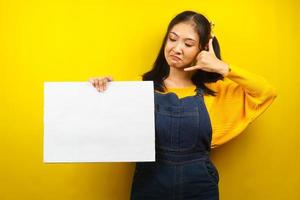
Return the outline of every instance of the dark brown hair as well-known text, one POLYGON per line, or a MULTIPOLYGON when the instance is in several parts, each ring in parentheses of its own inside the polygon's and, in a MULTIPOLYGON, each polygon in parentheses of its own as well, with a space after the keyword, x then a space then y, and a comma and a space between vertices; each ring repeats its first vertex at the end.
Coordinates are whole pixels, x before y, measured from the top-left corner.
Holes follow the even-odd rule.
MULTIPOLYGON (((147 72, 142 75, 143 80, 150 80, 154 81, 154 89, 159 91, 164 92, 166 88, 163 82, 164 79, 168 77, 170 68, 165 58, 164 51, 165 46, 169 32, 175 25, 184 22, 191 22, 195 24, 195 29, 198 34, 200 39, 199 43, 199 47, 205 47, 208 43, 211 36, 211 25, 207 18, 201 14, 193 11, 185 11, 180 13, 174 17, 171 21, 168 26, 166 35, 164 37, 160 50, 151 70, 147 72)), ((207 87, 206 87, 204 83, 215 82, 219 80, 225 78, 221 74, 212 72, 208 72, 198 69, 191 79, 194 84, 198 88, 202 88, 205 94, 216 96, 216 92, 207 87)), ((216 37, 214 37, 212 43, 216 57, 221 60, 220 49, 218 41, 216 37)))

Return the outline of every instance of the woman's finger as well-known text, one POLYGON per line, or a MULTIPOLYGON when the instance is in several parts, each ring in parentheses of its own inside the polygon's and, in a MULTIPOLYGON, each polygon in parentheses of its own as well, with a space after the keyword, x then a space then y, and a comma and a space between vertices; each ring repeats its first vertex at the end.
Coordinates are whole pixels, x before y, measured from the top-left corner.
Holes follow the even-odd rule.
POLYGON ((109 76, 107 77, 108 81, 113 81, 113 77, 111 76, 109 76))
POLYGON ((196 65, 197 66, 187 67, 189 68, 184 68, 184 71, 190 71, 198 69, 200 69, 200 67, 196 65))
POLYGON ((102 87, 102 91, 106 90, 107 81, 106 77, 104 80, 103 78, 102 87))
POLYGON ((99 86, 101 93, 103 91, 104 79, 103 78, 99 80, 99 86))
POLYGON ((99 92, 100 88, 101 82, 99 78, 97 79, 96 80, 96 87, 99 92))

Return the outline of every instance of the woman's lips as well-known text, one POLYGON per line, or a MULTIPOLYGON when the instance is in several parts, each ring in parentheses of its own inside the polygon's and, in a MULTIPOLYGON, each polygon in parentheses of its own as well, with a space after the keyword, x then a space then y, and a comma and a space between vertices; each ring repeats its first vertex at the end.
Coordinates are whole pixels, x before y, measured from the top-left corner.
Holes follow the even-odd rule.
POLYGON ((178 56, 170 55, 171 58, 177 61, 180 61, 182 59, 177 57, 178 56))

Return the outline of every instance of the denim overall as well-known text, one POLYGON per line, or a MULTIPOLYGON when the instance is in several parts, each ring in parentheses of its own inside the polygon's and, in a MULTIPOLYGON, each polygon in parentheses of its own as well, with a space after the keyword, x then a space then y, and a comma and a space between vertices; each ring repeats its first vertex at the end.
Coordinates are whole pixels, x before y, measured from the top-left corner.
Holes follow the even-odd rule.
POLYGON ((131 194, 130 200, 219 200, 219 191, 218 187, 219 179, 219 173, 209 157, 212 131, 210 119, 203 98, 203 90, 197 87, 197 93, 193 96, 189 96, 179 99, 175 93, 171 92, 163 94, 156 91, 154 95, 155 105, 155 140, 156 162, 137 162, 132 183, 131 194))

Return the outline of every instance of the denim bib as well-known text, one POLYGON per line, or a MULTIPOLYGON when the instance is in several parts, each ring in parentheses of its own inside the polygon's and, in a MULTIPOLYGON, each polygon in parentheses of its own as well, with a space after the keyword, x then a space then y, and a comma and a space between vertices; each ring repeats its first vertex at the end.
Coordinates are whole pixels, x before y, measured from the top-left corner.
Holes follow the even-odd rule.
POLYGON ((204 102, 203 91, 201 88, 197 88, 197 92, 194 96, 190 96, 179 98, 174 92, 164 93, 155 92, 154 96, 155 104, 155 144, 156 162, 137 162, 132 184, 131 196, 131 200, 185 200, 183 199, 197 200, 201 199, 206 200, 219 200, 218 184, 219 180, 219 175, 216 168, 209 158, 212 135, 212 130, 209 115, 204 102))

